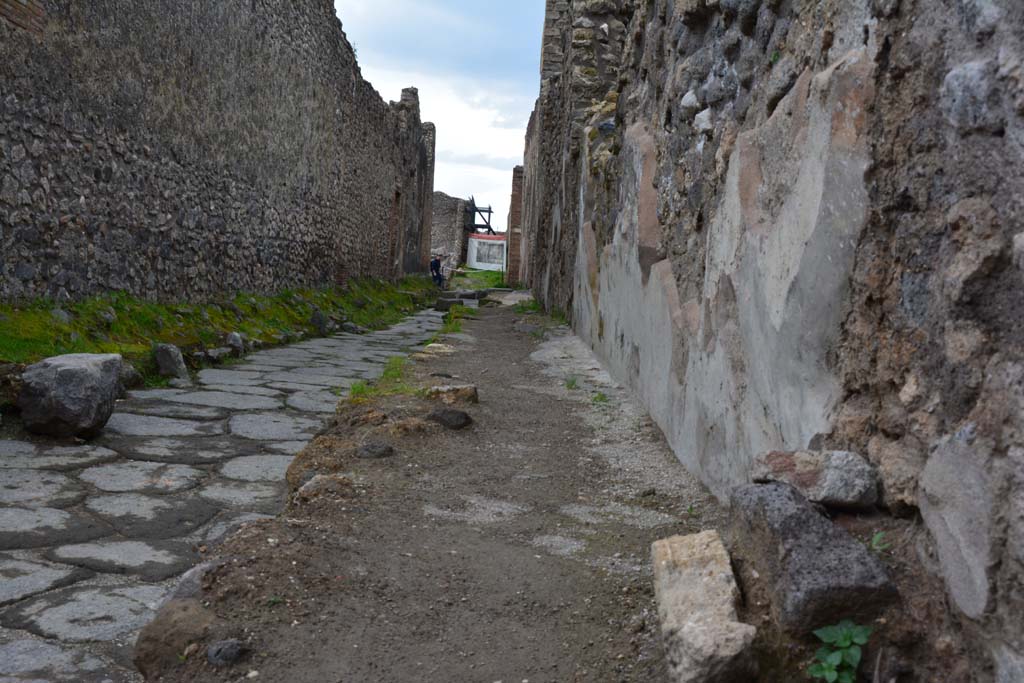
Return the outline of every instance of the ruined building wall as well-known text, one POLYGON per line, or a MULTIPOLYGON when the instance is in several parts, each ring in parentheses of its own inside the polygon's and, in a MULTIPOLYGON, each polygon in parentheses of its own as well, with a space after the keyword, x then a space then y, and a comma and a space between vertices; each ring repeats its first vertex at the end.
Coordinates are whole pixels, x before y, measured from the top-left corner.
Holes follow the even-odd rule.
POLYGON ((529 284, 548 307, 570 310, 574 326, 646 404, 681 460, 724 500, 733 486, 749 481, 752 458, 772 449, 839 448, 860 451, 878 466, 888 511, 922 520, 918 555, 948 590, 948 618, 973 658, 969 672, 956 672, 950 680, 1015 681, 1024 677, 1024 308, 1019 297, 1024 257, 1024 85, 1024 4, 1008 0, 665 0, 578 2, 564 16, 549 2, 549 19, 560 24, 561 71, 547 65, 527 138, 523 238, 529 245, 529 284), (620 59, 586 60, 614 50, 616 29, 608 13, 626 23, 620 59), (582 91, 603 93, 590 102, 582 91))
POLYGON ((524 170, 522 166, 514 167, 510 206, 507 224, 508 260, 506 267, 507 275, 506 280, 510 283, 516 283, 523 282, 521 273, 522 259, 522 195, 524 170))
POLYGON ((80 297, 113 288, 156 299, 206 299, 237 290, 270 291, 292 286, 333 284, 354 276, 388 277, 425 269, 433 177, 433 128, 420 122, 417 93, 407 89, 398 103, 387 104, 364 79, 330 1, 237 0, 209 3, 47 0, 36 31, 0 17, 0 296, 7 299, 80 297))
POLYGON ((434 192, 433 201, 431 253, 441 255, 442 264, 446 271, 455 269, 465 262, 467 233, 466 229, 468 201, 449 196, 441 192, 434 192))

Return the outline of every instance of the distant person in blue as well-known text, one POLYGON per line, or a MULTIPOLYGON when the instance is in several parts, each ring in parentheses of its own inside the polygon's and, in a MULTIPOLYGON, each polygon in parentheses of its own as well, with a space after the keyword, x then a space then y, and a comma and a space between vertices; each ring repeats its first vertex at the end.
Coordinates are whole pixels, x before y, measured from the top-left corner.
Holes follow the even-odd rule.
POLYGON ((442 262, 439 256, 435 254, 430 263, 430 267, 432 278, 436 285, 440 288, 444 288, 444 277, 441 270, 442 266, 442 262))

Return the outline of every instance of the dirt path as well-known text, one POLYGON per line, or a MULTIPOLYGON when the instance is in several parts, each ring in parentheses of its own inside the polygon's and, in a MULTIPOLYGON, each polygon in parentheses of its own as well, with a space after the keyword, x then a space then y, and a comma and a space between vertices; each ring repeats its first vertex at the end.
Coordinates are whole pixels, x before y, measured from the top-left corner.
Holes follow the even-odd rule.
MULTIPOLYGON (((465 332, 447 340, 457 352, 415 364, 421 382, 472 382, 480 388, 480 404, 466 408, 475 421, 471 429, 408 434, 390 439, 398 454, 386 459, 345 458, 338 444, 336 466, 357 484, 352 496, 293 507, 283 519, 249 525, 219 550, 227 565, 207 577, 204 598, 221 621, 208 638, 234 636, 246 641, 253 651, 231 669, 213 669, 200 651, 163 680, 218 681, 250 676, 260 680, 320 683, 331 681, 652 681, 665 679, 650 581, 649 544, 658 538, 716 525, 718 511, 712 500, 681 468, 647 418, 603 372, 585 347, 562 327, 546 339, 512 329, 519 317, 506 308, 481 310, 479 319, 466 321, 465 332), (431 380, 430 373, 456 377, 431 380)), ((393 397, 376 406, 394 420, 431 408, 424 399, 393 397)))

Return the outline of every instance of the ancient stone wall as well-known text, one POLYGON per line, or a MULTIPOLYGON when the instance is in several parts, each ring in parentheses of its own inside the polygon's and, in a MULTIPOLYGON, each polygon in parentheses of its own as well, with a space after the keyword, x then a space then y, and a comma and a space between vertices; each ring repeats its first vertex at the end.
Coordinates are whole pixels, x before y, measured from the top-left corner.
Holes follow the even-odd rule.
POLYGON ((41 32, 27 31, 15 22, 0 20, 0 296, 6 299, 79 297, 115 288, 153 299, 207 299, 238 290, 267 292, 291 286, 332 284, 354 276, 390 277, 425 269, 433 176, 433 128, 420 122, 417 93, 408 89, 398 103, 386 104, 364 79, 330 1, 241 0, 207 3, 48 0, 41 32))
POLYGON ((1008 0, 659 0, 598 3, 579 0, 561 17, 561 73, 548 66, 527 137, 524 214, 530 284, 547 306, 571 311, 574 327, 644 401, 682 461, 721 498, 749 479, 753 457, 770 449, 837 448, 861 451, 880 469, 885 507, 893 514, 920 519, 926 532, 916 539, 920 560, 948 590, 948 611, 935 618, 957 632, 971 658, 968 670, 952 672, 950 680, 1012 681, 1024 678, 1024 357, 1020 292, 1024 254, 1024 76, 1024 5, 1008 0), (619 60, 615 59, 615 26, 607 11, 626 23, 619 60), (605 69, 585 60, 608 52, 605 69))
POLYGON ((507 274, 507 280, 512 283, 523 282, 521 268, 523 260, 522 249, 522 195, 524 170, 522 166, 516 166, 513 173, 512 191, 507 226, 508 253, 507 274))
POLYGON ((432 222, 431 253, 440 255, 446 273, 465 263, 467 238, 467 200, 451 197, 441 192, 434 192, 432 203, 432 222))

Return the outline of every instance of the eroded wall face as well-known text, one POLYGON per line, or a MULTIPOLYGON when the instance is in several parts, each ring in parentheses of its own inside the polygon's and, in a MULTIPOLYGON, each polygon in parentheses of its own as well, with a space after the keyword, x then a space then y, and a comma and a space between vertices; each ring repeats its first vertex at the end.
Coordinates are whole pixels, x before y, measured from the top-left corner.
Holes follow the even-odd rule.
POLYGON ((465 262, 466 255, 467 233, 466 226, 468 201, 452 197, 440 192, 435 192, 432 201, 432 224, 431 253, 440 256, 446 273, 456 268, 465 262))
POLYGON ((418 99, 413 89, 389 106, 363 78, 330 1, 234 0, 212 3, 95 1, 87 3, 48 1, 42 32, 29 31, 0 18, 0 296, 11 299, 79 297, 114 288, 155 299, 206 299, 236 290, 269 291, 291 286, 332 284, 354 276, 390 277, 426 267, 433 161, 433 129, 420 123, 418 99))
POLYGON ((572 3, 573 15, 563 21, 563 71, 545 80, 527 139, 523 241, 531 245, 530 284, 548 307, 571 309, 574 325, 645 402, 681 460, 721 498, 748 479, 752 458, 765 450, 816 447, 858 450, 878 465, 890 513, 922 518, 921 562, 945 583, 952 627, 960 630, 972 658, 968 678, 1015 681, 1023 675, 1024 464, 1021 271, 1024 260, 1024 83, 1024 5, 1006 0, 826 0, 822 2, 657 0, 639 3, 572 3), (574 111, 572 62, 584 53, 582 33, 596 6, 627 16, 618 68, 600 72, 606 94, 575 125, 552 112, 574 111))

